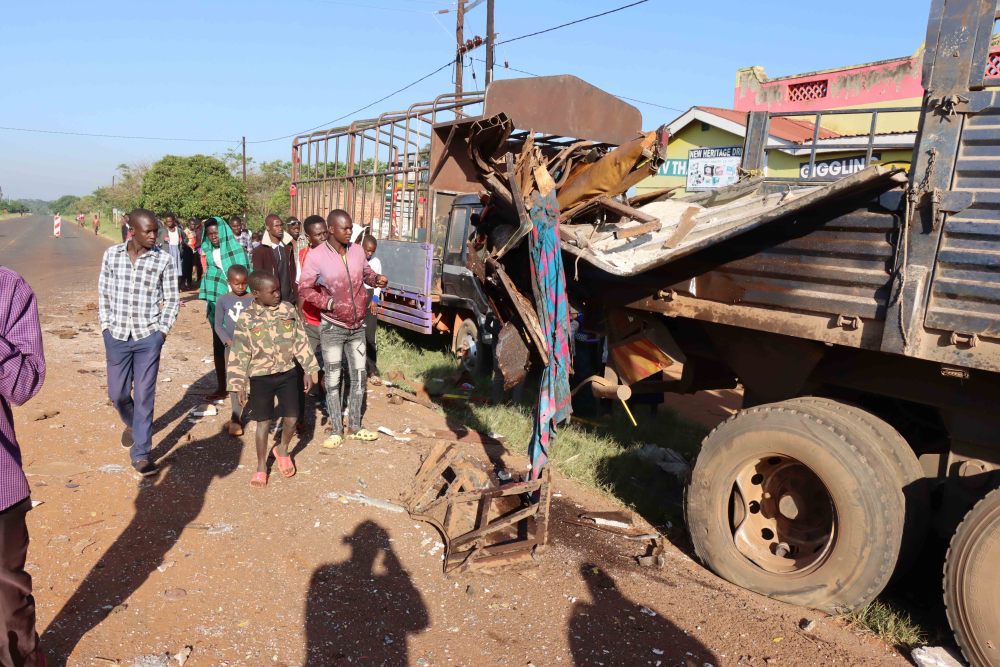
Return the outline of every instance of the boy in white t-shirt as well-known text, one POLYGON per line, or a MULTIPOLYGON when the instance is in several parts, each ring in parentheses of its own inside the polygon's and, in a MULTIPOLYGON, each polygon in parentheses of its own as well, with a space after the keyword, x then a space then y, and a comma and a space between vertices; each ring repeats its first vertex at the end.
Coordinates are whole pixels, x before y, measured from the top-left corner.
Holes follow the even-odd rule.
MULTIPOLYGON (((376 333, 378 320, 377 315, 381 297, 381 288, 366 285, 369 295, 369 301, 368 310, 365 317, 366 341, 366 363, 369 382, 374 385, 381 385, 380 375, 377 365, 376 333)), ((377 274, 382 275, 382 268, 379 258, 374 256, 377 249, 377 241, 375 237, 369 234, 364 236, 362 247, 371 269, 377 274)))

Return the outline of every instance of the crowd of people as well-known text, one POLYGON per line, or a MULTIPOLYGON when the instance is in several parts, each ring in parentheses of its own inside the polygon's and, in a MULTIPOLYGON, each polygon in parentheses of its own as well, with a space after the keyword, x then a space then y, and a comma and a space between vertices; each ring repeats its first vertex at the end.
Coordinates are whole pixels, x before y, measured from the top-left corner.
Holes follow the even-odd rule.
MULTIPOLYGON (((239 216, 182 221, 174 214, 135 209, 122 219, 122 240, 105 251, 98 279, 98 314, 106 355, 108 394, 122 422, 121 445, 129 450, 132 466, 141 476, 154 476, 160 471, 151 453, 157 378, 162 349, 180 311, 180 292, 197 289, 211 327, 217 387, 208 400, 230 403, 229 436, 242 436, 245 423, 257 422, 254 436, 257 464, 249 483, 258 490, 267 487, 269 453, 280 475, 291 478, 297 472, 289 450, 291 439, 305 424, 305 395, 316 387, 329 420, 323 447, 338 448, 346 438, 371 442, 378 434, 362 427, 362 407, 370 368, 377 383, 374 331, 379 293, 389 282, 378 270, 375 239, 356 229, 349 214, 341 209, 299 220, 267 216, 264 234, 251 234, 239 216), (275 446, 268 448, 271 432, 280 430, 275 446)), ((9 406, 25 403, 39 391, 45 378, 45 362, 36 302, 32 290, 18 273, 0 266, 0 613, 3 625, 0 635, 0 665, 47 665, 38 643, 30 576, 24 571, 29 534, 25 517, 32 504, 9 406)), ((54 219, 54 235, 59 237, 61 218, 54 219)))
POLYGON ((358 233, 348 212, 336 209, 326 217, 310 215, 303 224, 295 218, 267 215, 264 232, 256 239, 239 216, 189 220, 185 227, 172 212, 158 216, 139 208, 128 215, 126 241, 106 250, 99 280, 99 314, 108 360, 109 394, 124 424, 121 443, 129 448, 133 467, 143 475, 156 475, 157 465, 149 457, 159 351, 179 312, 181 291, 198 289, 212 333, 216 390, 206 398, 213 403, 229 401, 230 419, 226 429, 231 436, 242 436, 247 421, 257 422, 258 467, 250 482, 256 488, 266 487, 268 453, 275 455, 281 474, 292 476, 295 468, 284 447, 305 426, 305 394, 317 386, 320 407, 329 417, 324 447, 337 448, 345 439, 374 440, 378 434, 362 427, 361 409, 367 381, 378 382, 374 336, 379 291, 388 280, 371 267, 378 244, 373 237, 358 233), (281 432, 278 445, 269 451, 265 446, 272 428, 281 432))

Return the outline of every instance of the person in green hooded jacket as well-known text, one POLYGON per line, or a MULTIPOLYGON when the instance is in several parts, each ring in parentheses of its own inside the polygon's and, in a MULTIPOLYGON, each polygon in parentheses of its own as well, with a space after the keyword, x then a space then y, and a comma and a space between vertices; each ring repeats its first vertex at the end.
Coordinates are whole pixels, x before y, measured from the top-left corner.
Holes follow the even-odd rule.
POLYGON ((207 302, 206 314, 212 330, 214 364, 217 382, 217 391, 206 398, 212 402, 227 398, 226 385, 226 373, 225 346, 214 330, 215 314, 215 307, 217 299, 229 291, 227 272, 231 266, 238 265, 249 267, 249 261, 245 251, 226 222, 220 217, 216 216, 203 221, 204 235, 202 245, 203 255, 205 263, 205 271, 199 290, 198 298, 207 302))

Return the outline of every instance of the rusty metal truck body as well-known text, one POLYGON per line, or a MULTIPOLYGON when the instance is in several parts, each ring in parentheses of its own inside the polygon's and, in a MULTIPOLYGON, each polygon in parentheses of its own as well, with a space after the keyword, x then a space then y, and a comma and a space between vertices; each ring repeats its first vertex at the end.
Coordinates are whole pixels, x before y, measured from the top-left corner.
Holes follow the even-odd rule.
MULTIPOLYGON (((485 115, 453 158, 496 199, 514 203, 506 223, 520 229, 514 240, 476 269, 501 318, 522 333, 505 339, 516 349, 528 347, 536 363, 548 363, 546 346, 538 341, 530 281, 517 281, 516 241, 531 229, 524 211, 548 181, 555 183, 561 209, 560 229, 570 301, 595 333, 606 337, 611 371, 595 389, 601 396, 743 387, 744 409, 715 429, 702 444, 685 497, 688 525, 697 555, 718 574, 744 587, 787 601, 835 612, 858 608, 869 602, 920 553, 929 528, 951 540, 943 587, 949 619, 966 658, 976 665, 1000 665, 1000 392, 1000 82, 984 75, 997 8, 990 0, 933 0, 923 65, 924 102, 921 108, 798 114, 818 128, 821 113, 919 113, 919 129, 909 172, 876 165, 841 179, 794 180, 766 177, 768 113, 750 113, 743 155, 747 178, 728 188, 678 198, 675 191, 629 198, 627 187, 657 155, 645 149, 623 160, 610 151, 565 142, 563 151, 537 150, 502 117, 485 115), (627 368, 630 353, 652 349, 684 368, 678 380, 654 381, 627 368), (566 159, 590 153, 613 172, 616 160, 627 168, 580 187, 581 161, 567 167, 566 159), (628 385, 620 392, 608 380, 628 385)), ((873 129, 853 147, 870 154, 879 144, 873 129)), ((816 136, 802 146, 813 160, 828 147, 816 136)), ((567 125, 568 136, 587 136, 567 125)))
MULTIPOLYGON (((461 255, 504 327, 498 337, 513 350, 501 370, 523 378, 522 359, 548 364, 546 345, 539 338, 530 280, 517 279, 527 257, 517 249, 531 242, 525 204, 548 182, 558 190, 561 210, 560 232, 570 301, 594 332, 606 338, 612 371, 594 392, 621 397, 640 392, 684 392, 742 386, 745 408, 710 433, 694 463, 684 504, 697 557, 722 577, 768 596, 832 612, 855 609, 870 602, 921 550, 930 528, 951 540, 943 584, 948 616, 964 655, 975 665, 1000 665, 1000 298, 1000 81, 983 75, 997 12, 993 0, 932 0, 923 65, 924 101, 910 171, 874 166, 838 180, 767 178, 767 113, 750 113, 743 155, 747 178, 724 189, 677 198, 676 192, 629 198, 628 189, 662 157, 662 137, 642 134, 636 111, 573 77, 562 77, 558 108, 543 101, 554 80, 497 82, 486 95, 483 111, 434 122, 418 152, 428 150, 425 206, 431 206, 436 193, 490 193, 491 207, 517 232, 487 256, 461 255), (679 379, 664 381, 630 372, 623 361, 637 349, 655 349, 657 360, 682 364, 679 379), (611 185, 580 190, 580 173, 615 167, 615 147, 629 158, 611 185), (574 188, 585 193, 564 202, 563 195, 574 188), (490 105, 496 85, 503 105, 490 105)), ((824 148, 818 135, 801 147, 810 151, 810 165, 824 148)), ((878 143, 873 130, 857 144, 869 156, 878 143)))

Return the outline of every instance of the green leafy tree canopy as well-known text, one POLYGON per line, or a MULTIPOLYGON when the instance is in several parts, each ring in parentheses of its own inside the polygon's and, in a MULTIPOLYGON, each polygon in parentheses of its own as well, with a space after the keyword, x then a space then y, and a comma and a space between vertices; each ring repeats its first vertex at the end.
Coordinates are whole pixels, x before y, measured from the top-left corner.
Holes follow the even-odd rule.
POLYGON ((156 162, 144 176, 141 189, 141 206, 159 213, 171 211, 183 218, 218 215, 227 217, 247 209, 247 193, 243 182, 232 175, 223 161, 217 158, 203 155, 185 157, 169 155, 156 162))

